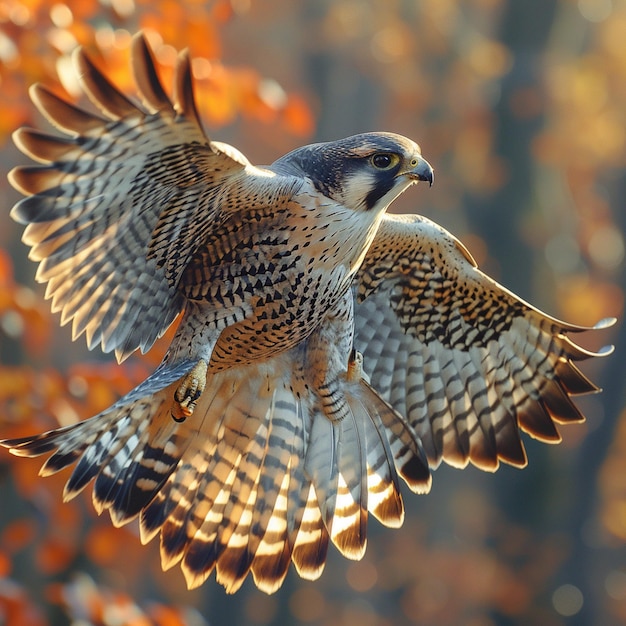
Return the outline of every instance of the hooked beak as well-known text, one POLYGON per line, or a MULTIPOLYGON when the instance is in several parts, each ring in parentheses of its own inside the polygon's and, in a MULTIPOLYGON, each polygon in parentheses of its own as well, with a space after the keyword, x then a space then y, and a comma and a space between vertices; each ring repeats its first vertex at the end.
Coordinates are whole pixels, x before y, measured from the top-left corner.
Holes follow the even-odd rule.
POLYGON ((411 161, 412 168, 407 173, 409 178, 419 181, 429 182, 429 186, 432 186, 434 179, 434 172, 432 166, 424 159, 420 156, 416 156, 411 161))

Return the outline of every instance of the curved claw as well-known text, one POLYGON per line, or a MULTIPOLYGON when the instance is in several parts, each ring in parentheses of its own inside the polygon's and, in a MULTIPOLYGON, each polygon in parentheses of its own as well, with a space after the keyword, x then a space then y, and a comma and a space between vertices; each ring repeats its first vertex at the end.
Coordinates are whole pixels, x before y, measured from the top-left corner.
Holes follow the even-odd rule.
POLYGON ((199 399, 205 389, 208 365, 205 360, 199 360, 190 372, 185 376, 175 392, 174 397, 176 404, 173 408, 172 413, 172 417, 176 422, 181 422, 192 415, 199 399))

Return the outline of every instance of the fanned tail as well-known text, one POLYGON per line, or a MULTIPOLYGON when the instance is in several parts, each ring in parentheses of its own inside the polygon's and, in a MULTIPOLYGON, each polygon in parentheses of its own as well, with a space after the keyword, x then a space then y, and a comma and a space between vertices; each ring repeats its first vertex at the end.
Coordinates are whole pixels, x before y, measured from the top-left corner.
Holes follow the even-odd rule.
POLYGON ((234 378, 231 370, 209 376, 205 392, 188 422, 201 418, 200 430, 165 485, 141 515, 142 541, 147 542, 160 532, 163 567, 168 568, 180 563, 190 589, 201 585, 215 569, 217 578, 230 594, 237 590, 251 571, 257 586, 268 594, 277 590, 283 582, 291 560, 302 577, 313 580, 322 574, 330 541, 348 558, 361 559, 366 545, 368 511, 388 526, 400 526, 404 514, 399 482, 401 476, 415 492, 428 490, 430 479, 426 458, 412 428, 363 381, 344 383, 341 394, 348 408, 346 418, 333 423, 321 410, 316 394, 306 393, 295 369, 265 364, 234 378), (291 376, 276 376, 275 371, 291 371, 291 376))
POLYGON ((15 454, 30 457, 52 452, 41 471, 45 475, 76 464, 63 493, 69 500, 94 480, 93 501, 98 512, 108 510, 114 525, 122 525, 139 515, 142 541, 147 542, 159 534, 164 569, 180 563, 190 589, 203 583, 212 572, 229 593, 236 591, 251 572, 259 589, 271 594, 284 582, 291 560, 302 577, 315 580, 322 574, 330 541, 348 558, 359 559, 365 552, 369 512, 387 526, 400 526, 404 513, 400 487, 400 477, 416 492, 426 491, 430 484, 428 463, 413 429, 363 380, 342 380, 335 393, 344 418, 332 422, 324 412, 318 395, 305 384, 305 374, 277 358, 268 363, 208 374, 206 387, 192 415, 180 423, 173 418, 174 395, 179 383, 195 364, 188 362, 160 370, 106 411, 82 423, 31 438, 0 442, 15 454))

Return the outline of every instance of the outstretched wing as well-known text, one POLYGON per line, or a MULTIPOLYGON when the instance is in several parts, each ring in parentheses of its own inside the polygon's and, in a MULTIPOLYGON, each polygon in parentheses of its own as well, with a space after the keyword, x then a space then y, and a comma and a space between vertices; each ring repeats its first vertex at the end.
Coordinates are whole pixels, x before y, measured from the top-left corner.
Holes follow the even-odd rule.
POLYGON ((119 361, 139 347, 145 352, 172 322, 184 304, 176 288, 182 272, 201 241, 202 233, 219 218, 216 199, 226 180, 242 171, 249 162, 233 148, 209 140, 203 133, 194 102, 190 64, 187 54, 182 52, 178 62, 173 102, 168 98, 159 80, 148 45, 141 35, 133 40, 133 69, 143 107, 129 100, 100 73, 81 49, 73 56, 83 90, 101 112, 99 116, 73 106, 38 84, 31 89, 31 96, 38 109, 64 136, 54 136, 30 129, 21 129, 14 134, 17 146, 41 165, 15 168, 10 175, 11 184, 27 196, 14 207, 11 217, 27 226, 22 240, 31 247, 30 258, 40 262, 36 279, 48 283, 46 296, 52 299, 52 311, 61 311, 62 324, 73 320, 74 338, 85 332, 90 349, 99 343, 106 352, 115 350, 119 361))
MULTIPOLYGON (((540 312, 482 273, 465 247, 447 231, 423 217, 386 215, 355 281, 355 348, 364 355, 364 371, 370 375, 373 387, 402 414, 406 416, 419 435, 432 466, 443 460, 461 468, 470 462, 483 469, 496 470, 500 460, 520 467, 527 463, 520 430, 548 443, 561 440, 555 423, 583 421, 583 417, 572 401, 571 396, 599 390, 579 370, 573 362, 608 353, 610 348, 596 354, 583 349, 571 341, 568 334, 591 329, 566 324, 540 312)), ((612 325, 613 319, 597 323, 596 329, 612 325)))

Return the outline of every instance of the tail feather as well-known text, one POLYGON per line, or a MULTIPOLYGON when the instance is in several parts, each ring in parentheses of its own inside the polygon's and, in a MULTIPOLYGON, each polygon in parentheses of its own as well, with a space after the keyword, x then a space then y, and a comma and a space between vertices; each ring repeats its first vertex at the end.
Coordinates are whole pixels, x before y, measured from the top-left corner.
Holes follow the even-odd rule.
POLYGON ((330 530, 335 512, 339 475, 337 459, 337 438, 341 422, 334 423, 318 411, 313 415, 311 430, 305 458, 305 473, 311 479, 325 526, 330 530))
POLYGON ((348 558, 360 559, 365 551, 369 511, 386 525, 397 526, 402 523, 403 509, 399 476, 416 492, 429 488, 428 464, 414 431, 364 380, 342 379, 326 402, 341 408, 342 419, 333 421, 324 414, 324 403, 306 383, 306 375, 290 365, 273 362, 210 374, 192 415, 181 423, 173 419, 174 396, 183 376, 191 370, 193 363, 164 366, 108 410, 80 424, 32 438, 1 442, 17 455, 32 456, 53 452, 42 470, 49 474, 77 462, 64 491, 67 499, 74 497, 94 478, 93 503, 98 511, 108 510, 114 525, 123 525, 139 514, 141 539, 145 543, 159 534, 163 569, 180 563, 189 587, 200 585, 215 569, 217 579, 230 593, 237 590, 250 572, 259 588, 271 594, 281 586, 292 560, 301 577, 314 580, 322 574, 330 541, 348 558))
MULTIPOLYGON (((190 443, 184 458, 165 486, 149 506, 142 513, 140 527, 144 544, 164 526, 164 530, 161 536, 161 551, 164 567, 170 567, 179 561, 187 536, 182 532, 177 532, 187 524, 187 515, 191 513, 190 503, 201 501, 197 506, 209 510, 221 485, 210 473, 218 460, 215 456, 215 449, 218 444, 218 438, 223 430, 223 415, 232 393, 236 393, 237 389, 230 380, 223 380, 221 385, 216 384, 215 393, 209 398, 204 398, 203 401, 210 400, 204 413, 214 415, 213 421, 208 417, 203 418, 201 424, 190 426, 194 429, 189 434, 190 443)), ((198 407, 195 412, 196 417, 203 414, 203 407, 198 407)))
MULTIPOLYGON (((240 513, 238 517, 238 524, 236 521, 225 546, 223 542, 223 551, 216 560, 216 578, 225 588, 228 593, 234 593, 243 583, 250 569, 254 554, 249 548, 249 543, 253 530, 252 526, 254 522, 255 510, 262 468, 258 467, 250 471, 255 480, 247 496, 240 494, 239 501, 240 513)), ((187 572, 186 576, 190 576, 197 568, 190 561, 188 551, 183 562, 183 570, 187 572)), ((222 535, 222 542, 227 540, 222 535)), ((200 563, 200 570, 204 565, 200 563)))
POLYGON ((291 509, 288 496, 293 487, 294 474, 301 463, 305 447, 304 432, 304 415, 301 402, 287 388, 276 388, 268 416, 269 428, 265 456, 255 470, 249 469, 255 480, 246 502, 240 497, 242 511, 229 534, 228 530, 222 532, 221 541, 225 548, 217 563, 217 578, 226 588, 228 592, 234 592, 241 584, 257 556, 256 570, 263 570, 263 580, 272 582, 266 584, 277 589, 287 573, 292 549, 290 539, 293 529, 290 524, 291 509))
MULTIPOLYGON (((280 587, 287 574, 291 558, 293 546, 290 541, 289 524, 289 492, 291 481, 291 476, 288 470, 283 477, 272 513, 266 529, 255 551, 246 550, 246 557, 243 563, 248 562, 258 586, 267 593, 273 593, 280 587)), ((226 563, 219 561, 218 566, 218 581, 223 582, 228 581, 231 585, 225 585, 228 592, 233 592, 240 586, 244 577, 230 578, 229 568, 224 565, 231 565, 233 561, 226 563)), ((231 554, 225 553, 233 559, 237 559, 237 551, 231 554)))
POLYGON ((205 580, 215 564, 219 581, 230 591, 234 591, 242 582, 255 554, 264 554, 275 563, 281 560, 278 553, 283 553, 286 527, 285 516, 286 512, 284 491, 288 482, 290 461, 294 458, 295 448, 304 450, 303 427, 293 420, 298 413, 297 401, 290 390, 281 385, 263 384, 259 390, 257 385, 252 385, 252 394, 244 393, 239 395, 239 402, 248 402, 247 411, 238 411, 245 416, 245 428, 250 431, 246 437, 250 442, 246 450, 243 442, 226 442, 234 449, 240 451, 237 464, 232 466, 235 472, 233 481, 223 498, 218 496, 218 502, 225 501, 216 517, 214 505, 210 518, 189 533, 189 540, 183 561, 183 568, 189 584, 195 586, 205 580), (271 395, 261 389, 273 389, 271 395), (275 546, 282 543, 281 549, 275 546))
POLYGON ((172 487, 172 481, 168 480, 147 506, 141 512, 139 517, 140 521, 139 527, 140 531, 140 539, 142 544, 147 544, 159 533, 163 525, 176 504, 170 496, 172 487))
POLYGON ((367 479, 368 509, 384 526, 399 527, 404 519, 404 510, 399 481, 391 449, 378 414, 368 413, 362 400, 356 396, 348 397, 354 413, 358 412, 367 416, 363 423, 366 431, 367 453, 367 479), (356 402, 359 406, 354 406, 356 402))
MULTIPOLYGON (((315 497, 315 491, 304 471, 304 450, 307 444, 304 431, 295 433, 302 441, 302 448, 296 449, 289 466, 289 484, 286 493, 286 540, 280 558, 272 560, 265 555, 270 552, 266 546, 265 536, 259 538, 260 542, 251 565, 252 575, 258 587, 268 593, 272 593, 279 588, 286 575, 289 564, 288 553, 301 577, 309 579, 317 579, 323 570, 329 543, 329 535, 323 522, 320 509, 315 497), (304 521, 310 508, 309 520, 304 521), (313 522, 313 514, 317 514, 317 518, 313 522), (317 558, 306 557, 307 553, 317 558), (309 551, 303 547, 308 544, 309 551)), ((300 413, 299 424, 309 423, 309 419, 305 419, 300 413)), ((254 543, 249 546, 254 549, 254 543)))
MULTIPOLYGON (((107 497, 106 505, 110 506, 110 514, 114 525, 121 526, 137 516, 151 501, 168 479, 177 466, 181 455, 181 447, 171 444, 164 448, 151 446, 146 443, 140 454, 136 454, 111 482, 111 490, 107 497)), ((94 488, 94 494, 97 494, 97 482, 94 488)), ((99 479, 105 474, 101 473, 99 479)))
POLYGON ((259 479, 268 438, 269 425, 262 419, 269 409, 269 404, 257 402, 254 410, 260 409, 260 413, 254 416, 238 407, 234 412, 233 421, 229 420, 229 411, 224 419, 225 437, 218 443, 213 459, 200 483, 200 491, 203 495, 204 507, 198 508, 192 504, 186 530, 187 540, 184 550, 182 567, 189 586, 196 587, 208 577, 226 548, 238 522, 242 519, 248 500, 255 497, 254 491, 259 479), (238 418, 243 421, 237 426, 238 418), (218 475, 217 481, 212 477, 218 475))
POLYGON ((331 539, 343 555, 352 559, 361 559, 365 551, 368 513, 367 468, 367 444, 364 430, 368 415, 356 414, 351 409, 348 415, 340 423, 337 446, 338 450, 337 461, 339 478, 335 512, 331 528, 331 539))
POLYGON ((366 382, 361 380, 359 390, 359 396, 371 417, 378 423, 379 419, 382 427, 377 429, 388 441, 394 460, 389 459, 389 467, 394 464, 399 474, 414 493, 427 493, 431 485, 431 477, 428 460, 422 446, 419 438, 412 427, 403 416, 396 411, 366 382))
MULTIPOLYGON (((330 537, 325 525, 317 498, 315 489, 312 484, 304 482, 302 488, 302 497, 305 502, 302 518, 293 548, 292 559, 299 575, 308 580, 317 580, 321 575, 325 565, 327 553, 330 541, 330 537)), ((255 582, 259 585, 261 578, 253 564, 253 573, 255 577, 255 582)))
POLYGON ((240 503, 248 498, 265 455, 269 426, 266 419, 271 406, 272 398, 261 393, 261 385, 257 379, 241 379, 235 386, 228 376, 219 375, 214 378, 220 389, 215 398, 207 398, 208 409, 199 403, 194 414, 207 414, 206 422, 210 423, 217 415, 218 426, 213 437, 200 437, 194 442, 196 458, 191 462, 181 466, 172 479, 175 488, 169 496, 178 500, 164 524, 161 538, 162 556, 168 567, 179 561, 184 555, 183 570, 190 586, 197 586, 210 574, 224 546, 223 533, 226 540, 233 530, 232 525, 241 511, 235 511, 232 506, 241 507, 240 503), (219 378, 224 381, 220 386, 219 378))

